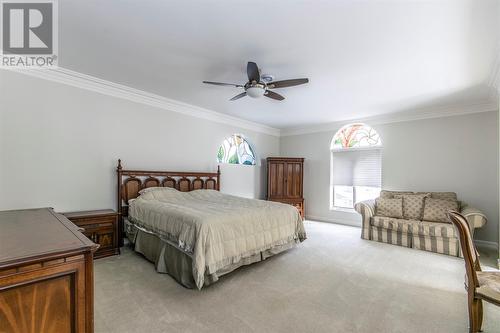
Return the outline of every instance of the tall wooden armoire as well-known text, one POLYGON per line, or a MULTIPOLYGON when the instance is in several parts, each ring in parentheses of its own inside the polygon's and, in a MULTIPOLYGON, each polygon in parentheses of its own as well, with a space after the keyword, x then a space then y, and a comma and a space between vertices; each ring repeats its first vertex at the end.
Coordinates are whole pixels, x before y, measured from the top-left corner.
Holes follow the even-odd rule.
POLYGON ((267 171, 268 175, 267 180, 268 187, 267 194, 267 200, 291 204, 298 209, 303 219, 305 216, 305 211, 303 193, 303 172, 304 158, 269 157, 267 160, 267 171))

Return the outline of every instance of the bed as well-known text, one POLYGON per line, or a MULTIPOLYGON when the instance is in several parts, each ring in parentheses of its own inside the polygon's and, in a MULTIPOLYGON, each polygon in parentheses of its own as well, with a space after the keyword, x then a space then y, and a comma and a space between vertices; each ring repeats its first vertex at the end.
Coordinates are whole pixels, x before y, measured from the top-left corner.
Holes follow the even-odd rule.
POLYGON ((118 209, 123 229, 133 249, 155 264, 155 268, 159 272, 168 274, 185 287, 200 289, 215 282, 222 276, 242 266, 258 262, 291 248, 306 239, 303 222, 297 209, 290 205, 274 202, 239 197, 220 193, 220 169, 213 173, 123 170, 120 160, 117 168, 118 180, 118 209))

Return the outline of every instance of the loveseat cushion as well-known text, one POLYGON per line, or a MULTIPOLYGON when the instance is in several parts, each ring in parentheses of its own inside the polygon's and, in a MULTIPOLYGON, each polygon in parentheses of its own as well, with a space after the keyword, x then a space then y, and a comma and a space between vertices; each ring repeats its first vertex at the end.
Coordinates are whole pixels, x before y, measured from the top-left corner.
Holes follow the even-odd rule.
POLYGON ((421 220, 422 218, 424 206, 424 199, 430 196, 430 193, 417 194, 394 194, 394 198, 403 198, 403 217, 407 219, 421 220))
POLYGON ((410 220, 404 219, 393 218, 381 216, 375 216, 371 218, 371 225, 381 228, 398 232, 409 233, 413 228, 413 224, 419 223, 419 221, 410 220))
POLYGON ((426 221, 421 221, 404 219, 392 218, 380 216, 373 216, 371 219, 371 225, 381 228, 402 232, 411 233, 415 235, 439 237, 446 237, 450 238, 457 237, 455 229, 451 223, 445 223, 426 221))
POLYGON ((450 223, 446 223, 427 221, 424 221, 412 224, 412 228, 411 232, 415 235, 428 236, 440 237, 451 238, 456 238, 457 236, 454 226, 450 223))
POLYGON ((402 198, 393 199, 378 198, 376 201, 376 215, 380 216, 398 218, 403 218, 403 207, 402 198))
POLYGON ((412 235, 412 247, 416 249, 423 250, 449 255, 458 256, 460 255, 459 248, 459 242, 457 238, 453 237, 426 236, 421 235, 412 235))
POLYGON ((447 216, 447 212, 452 210, 457 212, 459 208, 457 201, 448 200, 444 199, 436 199, 432 198, 425 198, 424 207, 423 220, 429 221, 442 222, 450 222, 447 216))
POLYGON ((377 227, 372 225, 370 228, 372 240, 385 243, 390 244, 407 247, 412 247, 412 234, 404 232, 400 232, 396 230, 386 229, 381 227, 377 227))

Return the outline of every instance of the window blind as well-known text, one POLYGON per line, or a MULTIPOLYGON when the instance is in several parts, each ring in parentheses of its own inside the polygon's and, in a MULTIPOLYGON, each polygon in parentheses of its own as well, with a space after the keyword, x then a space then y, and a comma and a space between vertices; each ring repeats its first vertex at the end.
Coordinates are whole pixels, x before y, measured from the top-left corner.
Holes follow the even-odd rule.
POLYGON ((369 149, 370 150, 336 151, 332 151, 332 185, 359 186, 381 187, 381 179, 382 149, 369 149))

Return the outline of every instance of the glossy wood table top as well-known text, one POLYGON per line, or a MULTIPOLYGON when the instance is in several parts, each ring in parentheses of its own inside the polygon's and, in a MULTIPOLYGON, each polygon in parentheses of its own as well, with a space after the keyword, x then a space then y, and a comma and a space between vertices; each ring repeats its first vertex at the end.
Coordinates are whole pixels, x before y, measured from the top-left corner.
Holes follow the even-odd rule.
POLYGON ((97 245, 86 238, 83 234, 79 232, 79 228, 62 215, 56 213, 50 208, 4 211, 0 211, 0 268, 5 268, 36 260, 40 258, 52 257, 57 258, 58 254, 67 253, 81 253, 95 250, 97 245))

